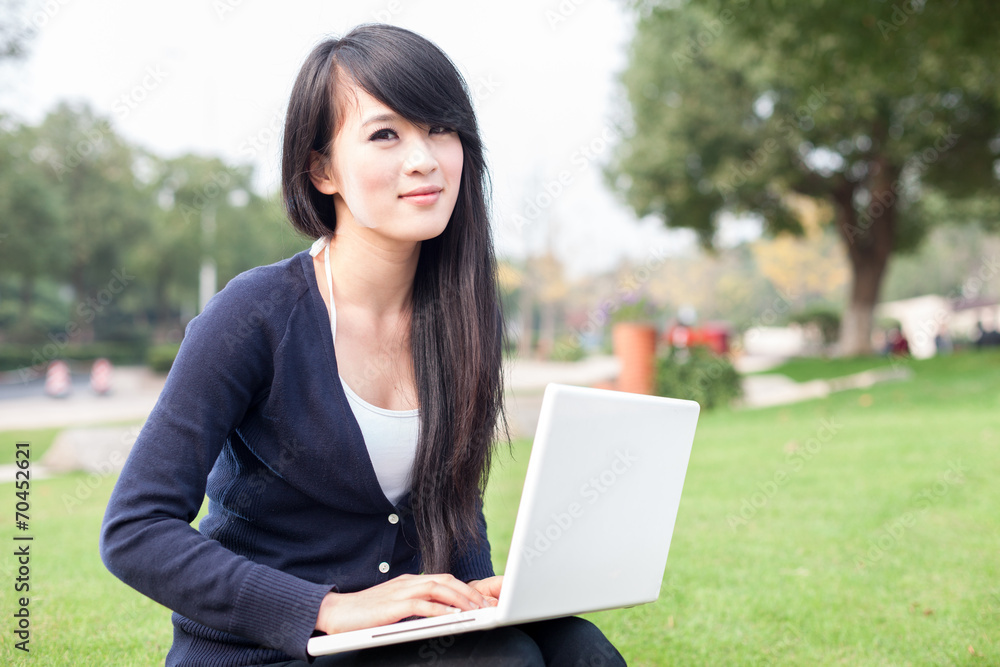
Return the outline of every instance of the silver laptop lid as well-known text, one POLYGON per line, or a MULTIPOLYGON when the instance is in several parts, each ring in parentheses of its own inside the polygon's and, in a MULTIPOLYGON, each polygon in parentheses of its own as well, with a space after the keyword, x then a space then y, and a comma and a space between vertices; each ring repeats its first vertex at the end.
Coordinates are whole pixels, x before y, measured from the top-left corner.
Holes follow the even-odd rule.
POLYGON ((658 599, 700 408, 697 402, 551 383, 546 388, 514 530, 499 611, 504 622, 520 622, 640 604, 658 599))

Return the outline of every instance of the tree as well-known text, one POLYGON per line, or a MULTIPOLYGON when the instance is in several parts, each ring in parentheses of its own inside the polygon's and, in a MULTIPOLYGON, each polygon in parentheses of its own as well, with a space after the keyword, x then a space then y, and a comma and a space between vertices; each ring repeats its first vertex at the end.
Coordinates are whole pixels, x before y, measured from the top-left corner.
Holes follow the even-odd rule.
POLYGON ((141 267, 138 271, 152 292, 149 317, 158 324, 153 338, 164 341, 176 337, 183 328, 183 316, 197 313, 200 265, 204 257, 210 258, 217 268, 219 287, 238 274, 252 267, 277 261, 301 249, 306 241, 296 239, 276 199, 264 199, 252 189, 253 166, 228 164, 218 157, 185 154, 168 160, 148 156, 142 171, 147 174, 155 202, 150 239, 136 247, 136 264, 141 267))
POLYGON ((25 5, 21 0, 0 0, 0 14, 5 18, 0 23, 0 61, 11 59, 18 59, 24 56, 28 41, 33 37, 36 27, 29 18, 25 16, 25 5))
MULTIPOLYGON (((132 286, 134 265, 128 266, 125 260, 131 248, 148 238, 152 208, 149 187, 136 176, 135 168, 138 152, 115 133, 108 120, 98 116, 85 106, 77 108, 63 103, 47 115, 35 132, 36 142, 31 151, 31 159, 40 165, 46 173, 52 190, 58 192, 66 211, 59 263, 47 272, 51 278, 67 281, 72 288, 74 304, 71 310, 81 342, 94 340, 94 326, 97 316, 120 310, 119 295, 132 286)), ((37 228, 24 237, 38 243, 52 243, 43 231, 37 228)))
POLYGON ((668 225, 696 229, 703 244, 711 245, 721 212, 761 216, 769 233, 803 231, 786 195, 794 192, 827 200, 836 212, 832 219, 850 262, 852 277, 841 332, 841 352, 849 355, 869 353, 873 311, 891 254, 916 248, 930 226, 941 221, 922 202, 931 192, 973 210, 997 210, 1000 141, 1000 84, 995 65, 1000 24, 1000 6, 995 3, 841 2, 678 0, 635 3, 640 18, 622 81, 629 99, 621 139, 605 175, 639 216, 657 214, 668 225))
POLYGON ((835 292, 844 288, 848 277, 847 264, 837 250, 837 240, 834 234, 823 227, 823 222, 829 220, 832 214, 828 207, 819 207, 815 199, 789 195, 788 204, 796 210, 804 233, 800 236, 782 234, 773 239, 755 241, 751 246, 759 269, 793 307, 802 308, 809 301, 832 299, 835 292))
POLYGON ((65 256, 66 208, 60 192, 41 166, 31 158, 32 149, 37 142, 36 132, 31 128, 19 125, 7 118, 0 117, 0 228, 0 276, 12 276, 20 280, 19 291, 20 301, 14 334, 16 338, 30 339, 37 334, 31 318, 36 280, 51 274, 65 256))
POLYGON ((264 198, 252 189, 253 171, 251 165, 231 165, 218 158, 187 154, 167 160, 124 141, 107 121, 87 107, 64 104, 59 105, 36 127, 26 126, 0 114, 0 280, 5 291, 17 291, 21 301, 15 312, 12 299, 4 302, 0 317, 0 334, 5 340, 32 343, 55 340, 73 344, 104 340, 143 344, 151 332, 157 341, 179 338, 186 320, 197 312, 200 263, 209 257, 218 269, 220 286, 246 269, 280 260, 309 245, 306 239, 296 238, 276 197, 264 198))

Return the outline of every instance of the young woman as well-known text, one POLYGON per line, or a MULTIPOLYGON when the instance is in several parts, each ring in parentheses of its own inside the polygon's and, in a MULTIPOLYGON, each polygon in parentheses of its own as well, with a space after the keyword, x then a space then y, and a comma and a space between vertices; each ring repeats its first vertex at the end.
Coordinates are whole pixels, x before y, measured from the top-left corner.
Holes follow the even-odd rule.
MULTIPOLYGON (((481 503, 495 438, 506 435, 501 364, 503 327, 486 206, 488 177, 469 91, 451 61, 437 47, 412 32, 385 25, 365 25, 316 47, 299 72, 289 104, 284 139, 281 186, 292 226, 315 241, 310 250, 237 276, 191 322, 162 394, 138 437, 109 502, 101 534, 101 555, 110 570, 128 584, 173 610, 174 638, 167 665, 346 664, 410 664, 427 660, 426 641, 314 659, 305 652, 309 637, 495 604, 503 584, 492 568, 481 503), (196 531, 191 525, 208 493, 208 513, 196 531)), ((623 664, 619 654, 593 624, 575 617, 455 636, 432 650, 436 662, 479 664, 623 664)))

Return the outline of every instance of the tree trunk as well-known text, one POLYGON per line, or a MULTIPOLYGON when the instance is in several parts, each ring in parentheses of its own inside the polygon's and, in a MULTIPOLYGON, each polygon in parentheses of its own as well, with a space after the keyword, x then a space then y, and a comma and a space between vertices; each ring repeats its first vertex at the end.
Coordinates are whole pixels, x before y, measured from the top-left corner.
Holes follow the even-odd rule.
POLYGON ((873 351, 871 340, 875 306, 877 302, 881 282, 886 266, 886 262, 871 254, 864 254, 856 262, 852 257, 852 282, 849 302, 844 311, 841 323, 840 344, 841 356, 871 355, 873 351))
POLYGON ((871 340, 874 310, 877 304, 881 285, 892 250, 895 232, 897 196, 893 189, 898 189, 898 169, 889 164, 886 158, 879 156, 872 160, 869 184, 871 199, 863 214, 859 215, 853 204, 856 185, 845 181, 833 194, 838 220, 838 225, 852 269, 852 281, 848 304, 841 321, 840 352, 842 356, 871 355, 873 351, 871 340))

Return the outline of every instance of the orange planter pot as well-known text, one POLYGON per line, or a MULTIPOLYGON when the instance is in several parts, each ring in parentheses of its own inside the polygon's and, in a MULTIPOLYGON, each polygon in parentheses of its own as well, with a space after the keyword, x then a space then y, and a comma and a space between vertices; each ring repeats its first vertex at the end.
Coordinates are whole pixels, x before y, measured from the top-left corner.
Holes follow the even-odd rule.
POLYGON ((613 353, 621 362, 621 372, 618 379, 617 390, 645 394, 652 394, 657 335, 654 325, 627 322, 623 322, 614 325, 612 329, 612 341, 613 353))

